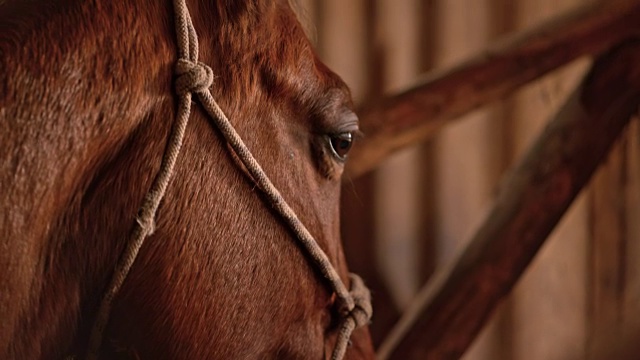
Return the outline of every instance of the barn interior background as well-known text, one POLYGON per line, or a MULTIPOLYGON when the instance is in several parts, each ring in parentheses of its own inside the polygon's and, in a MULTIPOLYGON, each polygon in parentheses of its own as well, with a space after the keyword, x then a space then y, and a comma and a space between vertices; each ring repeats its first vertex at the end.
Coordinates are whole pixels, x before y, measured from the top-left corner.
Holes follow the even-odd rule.
MULTIPOLYGON (((488 213, 506 170, 520 159, 592 65, 592 58, 583 57, 529 84, 499 101, 468 114, 448 125, 432 140, 396 154, 371 173, 346 180, 343 189, 343 236, 351 268, 363 275, 373 290, 375 313, 372 328, 374 342, 378 345, 435 270, 446 266, 465 245, 488 213)), ((502 302, 463 359, 546 359, 587 358, 600 339, 614 333, 634 317, 640 302, 640 130, 637 119, 633 119, 586 187, 569 209, 506 300, 502 302)), ((425 72, 450 66, 481 52, 486 46, 511 33, 538 25, 554 17, 589 5, 592 1, 580 0, 299 0, 300 5, 322 59, 348 83, 357 104, 373 103, 384 95, 402 90, 416 83, 425 72)))

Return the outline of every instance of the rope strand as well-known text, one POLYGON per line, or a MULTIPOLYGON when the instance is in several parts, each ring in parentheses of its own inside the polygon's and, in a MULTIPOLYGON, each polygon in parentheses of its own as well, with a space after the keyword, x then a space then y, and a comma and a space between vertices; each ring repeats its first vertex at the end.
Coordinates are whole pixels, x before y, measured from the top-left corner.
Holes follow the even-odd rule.
POLYGON ((198 44, 197 35, 184 0, 174 0, 174 5, 178 55, 175 71, 177 76, 175 84, 179 100, 176 122, 172 130, 159 172, 142 204, 130 241, 117 265, 107 291, 102 301, 90 339, 87 358, 92 360, 97 358, 105 328, 107 324, 113 300, 125 280, 146 237, 153 233, 156 213, 172 176, 174 167, 182 144, 186 127, 190 117, 192 93, 196 95, 199 101, 259 187, 264 193, 273 207, 291 229, 313 263, 330 285, 337 298, 338 312, 342 318, 332 360, 343 359, 352 332, 355 328, 368 324, 372 313, 370 294, 363 282, 356 274, 350 274, 351 290, 347 289, 325 253, 270 180, 244 143, 214 99, 209 89, 213 81, 213 73, 210 67, 198 61, 198 44))
POLYGON ((114 275, 102 300, 90 338, 87 359, 92 360, 96 359, 100 348, 104 331, 108 322, 113 300, 120 289, 131 268, 146 237, 154 231, 155 215, 169 183, 183 141, 184 135, 189 118, 191 103, 191 93, 186 93, 180 97, 177 120, 172 130, 168 144, 163 157, 160 170, 149 191, 144 199, 134 226, 133 233, 129 242, 114 271, 114 275))

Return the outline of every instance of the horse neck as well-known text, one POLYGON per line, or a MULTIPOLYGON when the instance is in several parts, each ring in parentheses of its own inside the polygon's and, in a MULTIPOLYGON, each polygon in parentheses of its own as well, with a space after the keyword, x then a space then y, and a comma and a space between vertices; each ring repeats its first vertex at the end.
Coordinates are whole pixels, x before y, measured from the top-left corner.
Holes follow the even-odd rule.
MULTIPOLYGON (((132 2, 126 6, 118 1, 90 2, 62 1, 39 4, 4 3, 0 23, 0 122, 0 142, 5 150, 0 155, 0 251, 0 267, 6 275, 0 278, 0 358, 34 358, 62 355, 78 328, 77 320, 84 307, 95 306, 82 302, 106 280, 94 281, 115 258, 117 248, 112 250, 95 233, 102 219, 80 218, 89 208, 110 205, 105 196, 94 194, 103 182, 99 178, 141 133, 135 130, 146 122, 160 118, 159 112, 167 111, 159 127, 164 130, 171 121, 173 100, 170 96, 171 66, 174 57, 169 5, 161 7, 153 2, 132 2), (102 250, 100 258, 92 254, 102 250)), ((142 145, 161 149, 164 140, 145 133, 142 145)), ((154 169, 148 169, 142 180, 148 182, 154 169)), ((129 211, 136 199, 129 199, 124 211, 129 211)), ((164 137, 165 130, 155 134, 164 137)))

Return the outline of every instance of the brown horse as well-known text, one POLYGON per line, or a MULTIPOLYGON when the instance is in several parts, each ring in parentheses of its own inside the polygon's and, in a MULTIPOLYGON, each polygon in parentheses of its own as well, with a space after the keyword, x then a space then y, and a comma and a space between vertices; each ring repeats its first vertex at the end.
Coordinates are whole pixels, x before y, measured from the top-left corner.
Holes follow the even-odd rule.
MULTIPOLYGON (((0 300, 0 359, 59 358, 84 355, 101 298, 131 232, 140 205, 160 167, 178 102, 173 91, 173 67, 177 57, 173 13, 170 1, 0 1, 0 300)), ((157 214, 155 232, 147 239, 114 303, 101 350, 101 358, 173 358, 210 359, 293 358, 320 359, 330 354, 337 337, 334 297, 322 277, 311 267, 286 226, 264 198, 199 106, 195 105, 173 176, 157 214)), ((328 256, 345 282, 348 274, 339 239, 338 199, 344 159, 357 125, 345 84, 318 60, 287 0, 192 1, 188 3, 200 41, 200 60, 212 67, 216 79, 210 90, 262 167, 328 256)), ((372 358, 374 353, 365 327, 355 332, 346 358, 372 358)))

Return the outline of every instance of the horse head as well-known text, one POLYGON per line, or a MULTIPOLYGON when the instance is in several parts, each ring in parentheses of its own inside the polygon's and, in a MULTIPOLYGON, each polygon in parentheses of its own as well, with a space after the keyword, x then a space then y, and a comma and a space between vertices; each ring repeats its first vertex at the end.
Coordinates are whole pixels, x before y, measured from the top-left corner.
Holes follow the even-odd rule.
MULTIPOLYGON (((104 2, 59 1, 44 4, 5 2, 0 24, 0 120, 3 125, 0 186, 2 216, 0 226, 0 265, 6 270, 0 278, 0 358, 51 358, 84 354, 100 301, 134 226, 138 209, 158 172, 175 118, 174 66, 177 56, 172 5, 168 2, 104 2)), ((338 330, 334 295, 282 219, 200 105, 194 104, 174 172, 156 216, 153 233, 147 238, 114 302, 100 351, 100 358, 323 358, 332 353, 338 330)), ((187 2, 200 43, 200 60, 213 69, 212 94, 261 167, 315 239, 345 282, 349 282, 339 234, 339 200, 341 172, 358 125, 346 85, 319 60, 287 1, 194 1, 187 2)), ((372 358, 372 348, 366 327, 355 331, 346 358, 372 358)))

